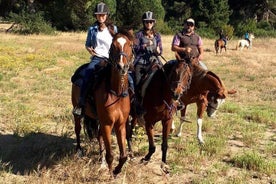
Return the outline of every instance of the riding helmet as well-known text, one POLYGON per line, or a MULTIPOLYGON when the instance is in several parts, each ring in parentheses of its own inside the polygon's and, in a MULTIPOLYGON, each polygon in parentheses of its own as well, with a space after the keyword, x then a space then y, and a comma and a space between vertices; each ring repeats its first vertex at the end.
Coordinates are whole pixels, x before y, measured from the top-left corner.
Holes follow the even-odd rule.
POLYGON ((149 11, 148 11, 144 13, 142 17, 142 21, 148 21, 146 20, 153 21, 155 22, 155 18, 153 12, 149 11))
POLYGON ((95 8, 94 14, 109 14, 109 10, 106 4, 102 2, 100 3, 98 3, 95 8))
POLYGON ((195 23, 194 19, 190 18, 187 19, 183 22, 186 23, 193 23, 191 24, 195 25, 195 23))

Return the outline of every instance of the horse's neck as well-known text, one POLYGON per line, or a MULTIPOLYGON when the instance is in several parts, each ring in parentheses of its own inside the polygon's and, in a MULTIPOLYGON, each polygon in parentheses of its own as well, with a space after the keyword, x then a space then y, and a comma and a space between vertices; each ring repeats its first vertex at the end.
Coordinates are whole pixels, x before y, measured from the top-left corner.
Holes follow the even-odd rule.
POLYGON ((209 71, 208 71, 204 77, 193 77, 193 84, 194 85, 198 86, 198 88, 202 90, 206 90, 214 92, 216 92, 224 87, 220 79, 213 73, 209 71), (196 80, 197 78, 197 82, 196 80))
POLYGON ((163 69, 158 69, 153 76, 152 79, 148 85, 148 86, 145 92, 145 96, 149 95, 151 96, 149 96, 152 101, 156 101, 163 102, 164 100, 168 103, 171 99, 170 88, 167 76, 166 75, 165 71, 161 70, 163 69), (149 94, 150 90, 152 94, 149 94))
POLYGON ((128 87, 128 76, 126 75, 123 76, 118 73, 118 71, 112 68, 112 71, 110 77, 110 90, 114 92, 119 95, 127 91, 128 87))

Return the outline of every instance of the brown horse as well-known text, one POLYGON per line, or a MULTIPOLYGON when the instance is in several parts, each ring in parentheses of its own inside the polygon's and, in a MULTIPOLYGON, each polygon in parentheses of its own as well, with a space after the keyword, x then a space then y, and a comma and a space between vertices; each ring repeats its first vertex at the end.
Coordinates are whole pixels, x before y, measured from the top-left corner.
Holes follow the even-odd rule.
POLYGON ((177 135, 181 137, 182 126, 185 121, 186 109, 188 105, 192 103, 196 103, 197 107, 197 137, 200 144, 203 144, 204 142, 202 135, 202 121, 203 115, 205 110, 207 110, 207 115, 210 117, 214 116, 215 112, 224 101, 228 93, 229 94, 233 94, 237 91, 233 90, 228 91, 223 84, 222 80, 213 72, 201 69, 197 64, 194 67, 192 81, 190 87, 187 91, 181 98, 181 99, 185 106, 181 111, 180 123, 177 135))
MULTIPOLYGON (((113 39, 110 50, 109 59, 107 65, 101 73, 101 79, 95 89, 89 91, 89 96, 93 98, 95 110, 91 107, 91 103, 89 103, 89 99, 86 100, 85 115, 93 119, 97 118, 100 123, 100 132, 103 139, 106 152, 105 158, 110 172, 112 171, 112 163, 114 158, 111 147, 111 133, 114 127, 120 153, 119 163, 113 171, 113 175, 120 173, 123 166, 127 159, 126 148, 126 124, 130 110, 130 98, 128 94, 128 71, 133 58, 132 48, 133 40, 132 34, 124 31, 116 34, 113 39)), ((75 130, 77 142, 77 151, 81 150, 80 141, 81 118, 77 116, 74 116, 75 124, 75 130)), ((72 103, 74 108, 78 103, 80 89, 74 82, 72 88, 72 103)))
POLYGON ((225 49, 225 53, 227 49, 226 46, 225 41, 222 39, 217 39, 215 42, 214 47, 215 45, 215 50, 217 55, 218 54, 219 50, 221 54, 223 47, 225 49))
MULTIPOLYGON (((158 120, 162 122, 162 166, 165 166, 168 146, 168 137, 170 130, 172 124, 173 116, 177 109, 176 108, 179 102, 178 101, 181 96, 188 88, 191 81, 192 75, 189 65, 183 62, 176 62, 172 63, 168 63, 154 73, 145 91, 143 99, 143 106, 147 113, 143 117, 143 122, 145 123, 145 127, 148 138, 149 145, 149 149, 147 155, 141 161, 150 161, 151 157, 155 151, 156 147, 154 141, 154 126, 158 120)), ((134 116, 133 118, 134 125, 137 119, 134 116)), ((164 171, 167 172, 166 167, 162 167, 164 171)), ((131 150, 131 146, 129 149, 131 150)))

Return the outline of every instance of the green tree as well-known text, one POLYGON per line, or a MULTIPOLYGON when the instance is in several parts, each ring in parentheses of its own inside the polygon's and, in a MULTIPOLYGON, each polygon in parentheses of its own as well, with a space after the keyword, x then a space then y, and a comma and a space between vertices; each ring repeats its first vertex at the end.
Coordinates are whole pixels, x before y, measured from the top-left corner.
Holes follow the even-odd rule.
MULTIPOLYGON (((228 0, 192 0, 191 3, 192 11, 192 15, 199 23, 202 22, 208 27, 213 29, 216 30, 222 27, 223 26, 228 24, 229 20, 229 16, 230 16, 232 12, 229 8, 228 4, 228 0)), ((198 26, 201 27, 200 23, 198 26)))
POLYGON ((141 25, 141 18, 144 12, 148 11, 152 11, 156 17, 157 21, 162 23, 165 15, 165 11, 161 3, 161 0, 150 0, 146 1, 142 0, 117 0, 116 21, 117 20, 118 24, 122 26, 129 26, 133 28, 135 30, 139 29, 141 25))

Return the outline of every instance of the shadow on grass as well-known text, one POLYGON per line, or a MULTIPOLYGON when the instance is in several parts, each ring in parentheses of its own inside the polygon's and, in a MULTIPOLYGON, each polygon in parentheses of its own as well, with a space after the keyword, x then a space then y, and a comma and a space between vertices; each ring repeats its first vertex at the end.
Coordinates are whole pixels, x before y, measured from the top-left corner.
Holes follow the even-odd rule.
MULTIPOLYGON (((0 161, 3 163, 8 163, 8 167, 11 172, 17 174, 27 174, 39 168, 50 167, 58 161, 64 157, 74 154, 75 148, 73 144, 75 142, 74 139, 46 134, 40 133, 34 133, 23 137, 12 135, 0 135, 0 161)), ((4 169, 0 164, 0 171, 4 169)))

